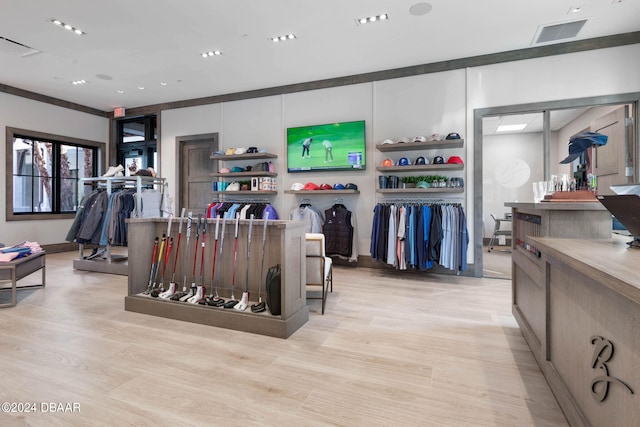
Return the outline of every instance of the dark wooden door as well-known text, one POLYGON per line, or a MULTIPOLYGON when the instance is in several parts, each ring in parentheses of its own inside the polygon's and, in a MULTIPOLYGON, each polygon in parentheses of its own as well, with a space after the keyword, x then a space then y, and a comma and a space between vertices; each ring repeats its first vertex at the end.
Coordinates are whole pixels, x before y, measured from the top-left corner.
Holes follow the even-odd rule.
POLYGON ((204 214, 207 206, 212 202, 212 178, 209 174, 215 171, 218 163, 209 157, 218 149, 218 133, 176 137, 179 155, 178 163, 180 167, 179 178, 179 199, 178 213, 184 207, 187 211, 191 211, 195 214, 200 213, 204 214))

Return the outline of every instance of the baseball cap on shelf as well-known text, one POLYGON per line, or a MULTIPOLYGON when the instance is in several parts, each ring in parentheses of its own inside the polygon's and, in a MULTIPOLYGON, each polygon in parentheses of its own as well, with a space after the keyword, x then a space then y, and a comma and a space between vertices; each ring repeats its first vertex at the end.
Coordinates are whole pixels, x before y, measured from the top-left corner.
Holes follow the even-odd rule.
POLYGON ((463 160, 458 156, 450 156, 448 160, 447 161, 448 164, 463 164, 463 160))
POLYGON ((333 189, 337 190, 341 190, 346 188, 345 187, 344 185, 340 183, 336 183, 335 185, 334 183, 333 189))
POLYGON ((219 171, 219 173, 229 173, 230 171, 230 169, 226 167, 222 168, 219 171))
POLYGON ((397 143, 409 143, 413 141, 409 138, 405 137, 402 137, 396 140, 397 143))
POLYGON ((425 181, 418 181, 416 185, 416 188, 421 188, 426 189, 430 187, 429 183, 428 183, 425 181))
POLYGON ((304 189, 304 185, 301 183, 297 182, 293 184, 292 183, 291 190, 298 191, 302 190, 304 189))
POLYGON ((424 136, 416 136, 413 140, 413 142, 426 142, 427 140, 428 139, 424 136))
POLYGON ((354 190, 358 190, 358 188, 356 184, 352 183, 348 183, 345 185, 345 189, 354 190))
POLYGON ((461 139, 460 135, 458 133, 452 132, 447 135, 445 139, 448 140, 452 140, 461 139))
POLYGON ((215 150, 214 155, 224 155, 225 153, 223 151, 219 150, 217 151, 216 152, 215 150))
POLYGON ((440 141, 444 139, 442 135, 435 133, 429 137, 429 141, 440 141))
POLYGON ((258 153, 258 151, 257 147, 249 147, 248 149, 247 147, 246 153, 258 153))
POLYGON ((225 155, 232 155, 236 154, 236 149, 234 148, 227 148, 225 151, 225 155))
POLYGON ((416 159, 414 164, 417 165, 424 165, 428 164, 427 159, 425 157, 421 156, 416 159))
POLYGON ((225 191, 239 191, 240 189, 240 184, 237 182, 231 182, 227 187, 225 191))
POLYGON ((244 169, 241 167, 235 166, 231 168, 231 172, 237 173, 240 172, 244 172, 244 169))
POLYGON ((410 165, 410 161, 405 157, 403 157, 399 159, 398 164, 400 166, 406 166, 410 165))
POLYGON ((602 146, 606 144, 608 140, 608 136, 593 132, 581 132, 570 138, 568 149, 569 156, 560 162, 562 164, 570 163, 577 158, 590 147, 596 145, 602 146))
POLYGON ((393 144, 396 143, 392 140, 390 139, 386 139, 380 144, 385 145, 389 144, 393 144))
POLYGON ((236 148, 235 154, 243 154, 247 152, 245 151, 247 151, 245 147, 240 147, 236 148))
POLYGON ((444 158, 441 156, 435 156, 433 160, 433 164, 445 164, 444 158))
POLYGON ((310 182, 309 182, 304 185, 304 190, 319 190, 320 188, 317 184, 310 182))
POLYGON ((389 167, 394 165, 393 160, 389 158, 387 158, 382 161, 382 166, 385 167, 389 167))
POLYGON ((324 190, 331 190, 332 188, 332 186, 328 184, 324 183, 322 184, 321 184, 319 189, 324 190))

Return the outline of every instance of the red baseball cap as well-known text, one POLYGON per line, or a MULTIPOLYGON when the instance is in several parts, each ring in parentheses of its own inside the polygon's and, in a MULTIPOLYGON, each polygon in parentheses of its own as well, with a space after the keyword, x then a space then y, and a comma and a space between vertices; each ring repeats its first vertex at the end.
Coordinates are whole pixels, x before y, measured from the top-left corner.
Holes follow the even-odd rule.
POLYGON ((310 182, 309 182, 305 184, 304 189, 305 190, 317 190, 321 188, 316 184, 311 182, 310 182))
POLYGON ((463 160, 458 156, 450 156, 447 162, 449 164, 463 164, 463 160))

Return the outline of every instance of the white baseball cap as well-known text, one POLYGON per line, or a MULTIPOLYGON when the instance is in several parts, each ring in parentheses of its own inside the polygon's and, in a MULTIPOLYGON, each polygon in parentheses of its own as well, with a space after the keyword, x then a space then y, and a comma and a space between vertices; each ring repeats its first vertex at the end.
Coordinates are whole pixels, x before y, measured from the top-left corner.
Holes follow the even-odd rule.
POLYGON ((291 190, 296 191, 298 191, 303 190, 304 186, 304 184, 297 182, 293 184, 292 183, 291 190))

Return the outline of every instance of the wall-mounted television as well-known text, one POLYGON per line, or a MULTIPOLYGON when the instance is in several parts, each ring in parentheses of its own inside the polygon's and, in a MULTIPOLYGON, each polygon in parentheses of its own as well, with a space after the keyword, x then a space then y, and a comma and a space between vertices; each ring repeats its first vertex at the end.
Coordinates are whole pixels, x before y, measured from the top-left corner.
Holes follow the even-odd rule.
POLYGON ((287 128, 287 167, 289 172, 329 171, 344 170, 365 170, 366 148, 365 133, 365 120, 357 121, 295 127, 287 128))

